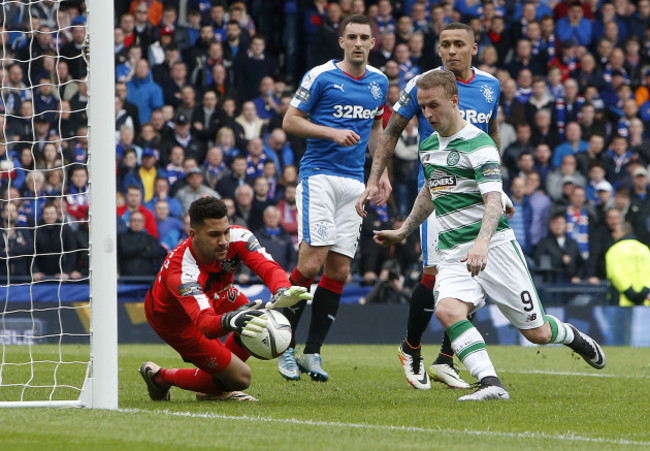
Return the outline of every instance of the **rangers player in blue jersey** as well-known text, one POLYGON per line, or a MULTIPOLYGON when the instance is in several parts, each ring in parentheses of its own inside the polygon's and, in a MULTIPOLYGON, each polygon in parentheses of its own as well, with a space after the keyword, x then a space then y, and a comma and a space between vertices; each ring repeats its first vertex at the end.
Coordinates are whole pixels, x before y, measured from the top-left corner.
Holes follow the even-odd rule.
MULTIPOLYGON (((408 381, 416 389, 430 389, 430 378, 454 388, 470 388, 468 384, 459 376, 453 365, 453 351, 447 334, 445 334, 441 351, 427 373, 422 364, 420 340, 434 311, 433 287, 435 282, 438 235, 435 214, 420 226, 423 257, 423 274, 421 282, 412 294, 406 337, 399 350, 399 355, 408 381)), ((478 50, 473 30, 467 25, 459 23, 451 23, 444 26, 440 34, 438 50, 443 63, 443 68, 452 71, 456 77, 459 94, 459 110, 464 119, 489 134, 499 149, 500 143, 496 119, 501 86, 496 78, 471 66, 472 57, 478 50)), ((418 117, 420 143, 433 133, 433 128, 424 116, 417 100, 417 81, 425 74, 420 74, 411 80, 402 92, 380 141, 373 163, 366 190, 359 199, 357 206, 358 214, 363 215, 363 203, 374 195, 379 174, 385 169, 386 163, 392 159, 396 143, 412 116, 418 117)), ((424 182, 424 175, 421 167, 418 182, 418 193, 424 182)))
MULTIPOLYGON (((299 255, 297 267, 291 274, 292 284, 310 287, 324 264, 324 271, 314 296, 311 321, 307 341, 302 355, 295 359, 295 342, 279 360, 279 371, 287 380, 298 380, 302 371, 316 381, 328 381, 328 374, 323 370, 320 349, 337 312, 343 286, 349 275, 351 261, 355 254, 362 219, 355 211, 355 202, 364 190, 364 168, 366 148, 374 151, 382 131, 381 117, 388 89, 388 79, 381 71, 367 64, 369 51, 374 45, 371 23, 366 16, 354 15, 347 18, 341 25, 342 34, 338 41, 344 52, 343 61, 334 60, 312 69, 303 77, 283 121, 283 127, 286 132, 308 139, 306 151, 300 162, 299 179, 296 196, 298 215, 299 255)), ((390 184, 385 173, 377 179, 374 201, 381 205, 390 195, 390 184)), ((304 308, 304 302, 283 312, 291 322, 294 332, 304 308)))

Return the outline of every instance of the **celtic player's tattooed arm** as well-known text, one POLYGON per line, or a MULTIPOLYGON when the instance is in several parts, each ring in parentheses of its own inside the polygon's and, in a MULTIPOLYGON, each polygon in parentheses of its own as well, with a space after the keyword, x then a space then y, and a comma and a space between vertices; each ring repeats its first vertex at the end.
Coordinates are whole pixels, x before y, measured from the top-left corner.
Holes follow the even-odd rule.
POLYGON ((429 191, 428 187, 425 183, 421 190, 409 215, 399 229, 395 230, 388 230, 374 231, 374 241, 378 244, 384 246, 388 246, 395 243, 399 243, 407 237, 427 219, 434 212, 434 206, 429 191))
POLYGON ((465 262, 468 270, 473 277, 477 275, 487 266, 487 260, 489 243, 497 228, 502 212, 501 193, 497 191, 489 192, 483 195, 485 205, 485 209, 480 229, 474 244, 469 250, 466 256, 461 259, 461 262, 465 262))

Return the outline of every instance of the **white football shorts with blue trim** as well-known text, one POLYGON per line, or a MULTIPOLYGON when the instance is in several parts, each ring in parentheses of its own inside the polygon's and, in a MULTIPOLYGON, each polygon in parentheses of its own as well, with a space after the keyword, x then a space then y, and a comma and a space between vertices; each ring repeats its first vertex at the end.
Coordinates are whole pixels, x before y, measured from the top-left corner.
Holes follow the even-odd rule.
POLYGON ((297 187, 296 198, 299 242, 304 241, 312 246, 331 246, 331 250, 351 258, 355 255, 359 237, 362 218, 356 213, 355 204, 365 188, 363 183, 354 179, 329 175, 320 174, 302 179, 297 187))

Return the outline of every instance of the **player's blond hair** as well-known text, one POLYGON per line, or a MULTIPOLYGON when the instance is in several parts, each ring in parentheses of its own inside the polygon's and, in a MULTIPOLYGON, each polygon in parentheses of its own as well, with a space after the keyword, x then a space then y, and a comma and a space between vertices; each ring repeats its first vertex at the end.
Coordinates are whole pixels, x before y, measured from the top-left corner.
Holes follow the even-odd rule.
POLYGON ((451 71, 442 69, 444 70, 434 70, 424 74, 416 83, 417 89, 431 89, 438 86, 442 86, 445 92, 450 98, 458 95, 458 89, 455 75, 451 71))

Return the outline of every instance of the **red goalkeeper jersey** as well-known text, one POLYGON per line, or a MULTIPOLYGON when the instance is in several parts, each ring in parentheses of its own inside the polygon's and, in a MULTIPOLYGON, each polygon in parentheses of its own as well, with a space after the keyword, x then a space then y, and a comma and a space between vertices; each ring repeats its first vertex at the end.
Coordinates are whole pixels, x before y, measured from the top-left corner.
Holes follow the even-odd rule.
POLYGON ((189 236, 168 254, 156 278, 146 302, 150 302, 151 319, 158 328, 179 330, 192 324, 210 339, 228 334, 220 326, 220 314, 236 309, 240 303, 237 298, 239 293, 232 287, 233 275, 241 263, 253 270, 273 293, 279 288, 291 286, 285 271, 269 255, 250 231, 240 226, 231 226, 229 251, 226 260, 208 265, 201 264, 196 260, 189 236))

